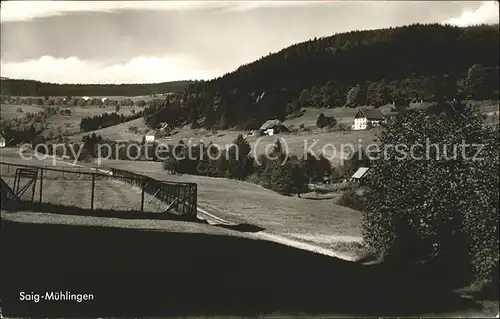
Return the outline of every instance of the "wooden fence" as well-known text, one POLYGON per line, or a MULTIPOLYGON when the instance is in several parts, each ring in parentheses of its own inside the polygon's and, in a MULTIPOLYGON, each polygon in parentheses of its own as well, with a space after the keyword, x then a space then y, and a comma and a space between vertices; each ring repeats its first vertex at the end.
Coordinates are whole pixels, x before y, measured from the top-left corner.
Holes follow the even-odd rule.
POLYGON ((167 211, 173 210, 177 214, 185 216, 189 218, 196 218, 197 210, 197 183, 186 183, 163 181, 157 180, 151 177, 123 170, 111 168, 112 176, 118 179, 140 187, 143 191, 142 194, 142 198, 144 198, 144 192, 167 203, 168 204, 167 211))
MULTIPOLYGON (((149 194, 153 198, 160 200, 168 205, 165 212, 181 215, 187 219, 195 219, 197 212, 197 183, 185 183, 162 181, 143 175, 123 170, 113 168, 109 169, 77 167, 64 169, 45 166, 25 165, 0 162, 0 176, 13 176, 18 168, 27 168, 38 169, 39 173, 36 178, 40 180, 38 194, 38 203, 42 203, 43 191, 43 181, 49 179, 84 179, 88 180, 91 193, 90 204, 90 209, 94 211, 94 204, 95 186, 96 180, 120 180, 130 184, 138 186, 141 190, 141 200, 140 211, 143 212, 145 203, 145 194, 149 194)), ((85 190, 78 190, 81 192, 85 190)))

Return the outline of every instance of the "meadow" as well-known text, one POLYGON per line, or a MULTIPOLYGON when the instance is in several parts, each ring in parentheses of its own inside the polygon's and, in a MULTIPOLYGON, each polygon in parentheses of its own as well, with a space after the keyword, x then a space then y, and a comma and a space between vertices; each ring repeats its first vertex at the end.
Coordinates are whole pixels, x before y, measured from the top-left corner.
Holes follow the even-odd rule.
POLYGON ((112 167, 132 171, 159 179, 177 182, 193 182, 198 184, 198 206, 203 209, 230 222, 241 223, 251 223, 267 230, 290 238, 312 240, 316 244, 326 247, 340 241, 360 241, 361 232, 360 223, 362 213, 358 211, 336 204, 334 197, 320 200, 284 196, 255 184, 248 182, 231 179, 189 175, 172 175, 163 170, 160 162, 141 162, 114 160, 102 160, 102 167, 112 167))
MULTIPOLYGON (((60 106, 59 109, 62 110, 69 109, 72 113, 68 115, 63 115, 59 113, 50 116, 45 120, 46 128, 43 134, 46 135, 50 134, 54 135, 58 135, 60 131, 64 135, 69 136, 80 133, 80 123, 83 117, 89 117, 98 116, 107 113, 115 113, 116 111, 115 106, 95 107, 88 106, 84 107, 76 106, 66 107, 60 106)), ((0 109, 2 121, 20 117, 27 113, 31 113, 35 114, 43 111, 44 110, 43 106, 24 105, 2 104, 0 109), (22 112, 18 112, 18 108, 22 110, 22 112)), ((139 112, 143 110, 143 108, 133 105, 135 106, 120 106, 120 110, 116 113, 126 116, 131 115, 135 112, 139 112)))
POLYGON ((1 119, 4 120, 12 119, 18 117, 22 116, 25 113, 36 113, 42 110, 40 107, 38 107, 30 105, 22 105, 4 104, 0 104, 0 109, 1 119), (18 112, 18 109, 22 109, 22 112, 18 112))
MULTIPOLYGON (((58 114, 50 116, 47 121, 50 129, 56 129, 61 126, 66 135, 71 135, 80 133, 80 123, 82 118, 87 117, 99 116, 105 113, 115 113, 115 107, 108 106, 103 108, 95 107, 70 107, 71 115, 64 115, 58 114)), ((142 111, 142 108, 134 106, 120 106, 120 109, 117 113, 125 116, 132 115, 134 111, 138 112, 142 111)))

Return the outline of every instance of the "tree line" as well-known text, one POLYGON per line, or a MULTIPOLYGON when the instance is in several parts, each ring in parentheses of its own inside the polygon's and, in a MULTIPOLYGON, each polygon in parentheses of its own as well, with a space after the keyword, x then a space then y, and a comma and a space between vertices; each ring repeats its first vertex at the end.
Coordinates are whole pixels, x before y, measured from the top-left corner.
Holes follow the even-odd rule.
POLYGON ((80 107, 109 107, 113 106, 126 107, 132 106, 143 107, 148 103, 142 99, 133 100, 128 98, 118 100, 114 99, 91 98, 85 99, 81 97, 65 96, 67 97, 51 97, 47 96, 43 97, 22 97, 18 96, 2 95, 1 100, 2 104, 21 105, 50 106, 80 107))
POLYGON ((192 81, 178 81, 159 83, 135 84, 63 84, 49 83, 25 79, 14 79, 2 78, 0 81, 0 92, 2 95, 19 96, 65 96, 69 95, 76 96, 134 96, 151 95, 182 92, 192 81))
POLYGON ((86 132, 100 129, 116 125, 142 117, 142 112, 139 112, 128 115, 120 114, 114 112, 112 113, 105 113, 101 115, 98 115, 90 117, 85 117, 81 119, 80 125, 80 129, 82 132, 86 132))

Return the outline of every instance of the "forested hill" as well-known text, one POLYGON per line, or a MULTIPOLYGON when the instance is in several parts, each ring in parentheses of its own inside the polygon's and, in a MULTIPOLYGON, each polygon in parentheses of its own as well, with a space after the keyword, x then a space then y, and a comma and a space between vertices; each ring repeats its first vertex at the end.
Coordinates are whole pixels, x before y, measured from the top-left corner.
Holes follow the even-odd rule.
POLYGON ((135 96, 168 93, 178 93, 184 91, 191 81, 181 81, 147 84, 62 84, 48 83, 32 80, 28 80, 1 78, 0 83, 1 94, 15 96, 74 96, 135 96))
POLYGON ((432 100, 434 89, 443 81, 454 90, 455 85, 468 86, 471 98, 484 99, 498 96, 499 25, 461 28, 436 24, 428 25, 417 24, 409 26, 369 31, 355 31, 312 40, 294 45, 239 68, 235 71, 213 80, 190 85, 182 100, 170 102, 170 110, 156 113, 150 118, 150 124, 170 120, 185 121, 208 127, 215 126, 223 127, 238 126, 254 127, 269 118, 281 118, 303 106, 322 107, 331 107, 367 105, 382 105, 399 98, 432 100), (178 110, 178 117, 171 116, 178 110))

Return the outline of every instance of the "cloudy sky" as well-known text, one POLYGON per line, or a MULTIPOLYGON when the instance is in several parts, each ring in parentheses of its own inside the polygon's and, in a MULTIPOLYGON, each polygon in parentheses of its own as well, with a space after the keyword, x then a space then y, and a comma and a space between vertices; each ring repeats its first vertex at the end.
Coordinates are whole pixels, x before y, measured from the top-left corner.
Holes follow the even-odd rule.
POLYGON ((209 79, 234 70, 240 65, 246 63, 295 43, 322 36, 326 36, 345 31, 380 28, 417 23, 437 22, 463 26, 484 23, 499 23, 498 3, 493 1, 428 1, 403 2, 389 1, 263 1, 248 1, 82 1, 1 1, 1 73, 3 77, 34 79, 48 82, 69 83, 142 83, 192 79, 209 79))

